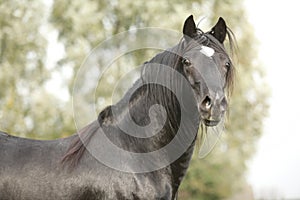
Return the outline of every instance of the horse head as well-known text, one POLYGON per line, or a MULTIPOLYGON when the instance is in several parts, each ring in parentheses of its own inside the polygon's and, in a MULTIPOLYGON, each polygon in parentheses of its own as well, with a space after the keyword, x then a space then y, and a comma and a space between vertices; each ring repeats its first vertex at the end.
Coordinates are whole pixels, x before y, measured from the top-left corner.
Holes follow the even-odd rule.
POLYGON ((233 76, 233 68, 231 60, 226 51, 223 44, 227 34, 229 34, 225 21, 221 18, 219 18, 218 22, 210 31, 205 33, 196 27, 192 14, 191 16, 186 19, 183 29, 183 51, 181 56, 182 68, 183 73, 193 89, 197 104, 197 105, 201 120, 206 126, 216 126, 223 118, 228 106, 228 103, 226 90, 229 90, 232 84, 233 76))

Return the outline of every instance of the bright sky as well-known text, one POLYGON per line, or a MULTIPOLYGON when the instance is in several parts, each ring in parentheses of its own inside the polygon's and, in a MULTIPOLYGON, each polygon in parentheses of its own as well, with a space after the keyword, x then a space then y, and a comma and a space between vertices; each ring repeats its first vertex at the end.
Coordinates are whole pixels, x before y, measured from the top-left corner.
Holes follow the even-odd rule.
POLYGON ((265 126, 263 135, 257 146, 257 153, 249 164, 249 171, 248 179, 253 187, 256 197, 278 198, 283 197, 286 199, 300 199, 300 127, 298 123, 300 124, 300 66, 298 62, 300 55, 300 42, 299 38, 300 34, 300 26, 299 19, 300 10, 299 1, 289 0, 280 1, 270 0, 246 0, 246 7, 248 11, 250 21, 253 25, 257 37, 260 43, 259 57, 266 69, 267 77, 267 81, 272 90, 272 95, 270 99, 270 111, 268 119, 265 122, 265 126))

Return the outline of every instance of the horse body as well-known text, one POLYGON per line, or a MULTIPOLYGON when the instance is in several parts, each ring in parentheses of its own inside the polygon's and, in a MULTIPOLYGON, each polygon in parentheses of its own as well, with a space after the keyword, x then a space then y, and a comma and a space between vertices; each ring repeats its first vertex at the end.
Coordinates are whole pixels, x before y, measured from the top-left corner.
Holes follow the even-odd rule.
MULTIPOLYGON (((186 172, 193 153, 195 142, 200 121, 206 126, 215 126, 223 116, 227 106, 227 102, 223 90, 231 80, 231 69, 223 68, 229 60, 222 44, 227 33, 225 22, 221 19, 210 33, 197 32, 193 19, 191 15, 185 22, 183 32, 186 36, 178 45, 157 55, 143 66, 141 77, 117 104, 107 107, 99 114, 98 119, 82 129, 76 134, 68 138, 46 141, 33 140, 15 137, 0 132, 0 199, 34 200, 39 199, 121 199, 148 199, 175 199, 180 184, 186 172), (184 152, 174 159, 172 153, 167 151, 154 158, 153 165, 170 159, 170 163, 148 171, 134 171, 139 167, 129 161, 122 160, 119 165, 123 166, 125 170, 116 169, 101 161, 97 154, 110 153, 105 147, 101 145, 101 140, 96 138, 100 135, 104 135, 116 146, 127 152, 133 152, 132 156, 157 151, 175 140, 179 150, 185 143, 184 152), (144 84, 146 79, 159 74, 166 75, 170 80, 181 87, 177 87, 184 99, 184 106, 177 99, 176 95, 166 87, 153 83, 144 84), (192 96, 187 93, 188 88, 184 88, 182 82, 178 82, 173 74, 165 73, 166 66, 170 66, 176 73, 180 73, 193 89, 192 96), (126 130, 136 131, 129 124, 129 120, 141 127, 152 126, 141 134, 146 137, 135 137, 128 134, 126 130), (203 45, 203 40, 207 45, 210 41, 212 46, 205 52, 199 46, 203 45), (217 75, 220 80, 215 82, 205 78, 203 72, 212 78, 217 75), (159 108, 151 109, 157 105, 163 105, 165 112, 159 108), (183 129, 183 136, 177 138, 178 132, 183 129), (152 65, 161 65, 158 72, 152 65), (185 116, 188 118, 184 120, 180 116, 185 116), (92 151, 98 147, 99 151, 92 151), (194 43, 191 39, 197 40, 194 43)), ((145 160, 141 160, 137 165, 143 166, 145 160)))
MULTIPOLYGON (((179 180, 176 185, 175 180, 182 179, 173 171, 180 163, 180 159, 174 164, 153 172, 143 173, 125 173, 111 168, 104 165, 98 161, 89 153, 85 152, 77 166, 72 170, 63 167, 60 161, 71 142, 76 136, 72 136, 68 138, 49 141, 43 141, 31 140, 0 134, 0 156, 1 160, 0 167, 0 199, 16 199, 21 200, 50 199, 173 199, 179 186, 179 180)), ((184 158, 188 155, 183 156, 185 162, 190 160, 191 150, 188 158, 184 158)), ((99 122, 92 122, 93 126, 99 122)), ((186 169, 189 164, 184 164, 186 169)), ((183 171, 178 169, 176 172, 183 171)))

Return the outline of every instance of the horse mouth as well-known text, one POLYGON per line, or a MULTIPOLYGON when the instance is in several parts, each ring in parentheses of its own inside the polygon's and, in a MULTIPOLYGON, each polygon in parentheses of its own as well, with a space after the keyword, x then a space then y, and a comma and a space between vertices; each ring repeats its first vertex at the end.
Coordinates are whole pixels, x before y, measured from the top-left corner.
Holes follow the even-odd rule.
POLYGON ((218 123, 221 121, 213 120, 203 119, 203 121, 205 125, 205 126, 212 127, 218 125, 218 123))

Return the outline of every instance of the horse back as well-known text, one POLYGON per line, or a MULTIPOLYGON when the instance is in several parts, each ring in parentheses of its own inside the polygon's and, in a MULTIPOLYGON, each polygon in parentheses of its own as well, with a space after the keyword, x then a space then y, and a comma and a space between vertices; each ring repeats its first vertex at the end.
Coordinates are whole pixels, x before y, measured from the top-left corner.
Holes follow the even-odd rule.
POLYGON ((60 158, 66 149, 67 143, 66 139, 52 140, 35 140, 17 137, 15 136, 9 135, 6 133, 0 132, 0 167, 6 167, 4 166, 11 167, 16 166, 23 167, 30 164, 34 163, 36 166, 39 162, 41 166, 42 165, 46 165, 51 164, 52 160, 60 158))

